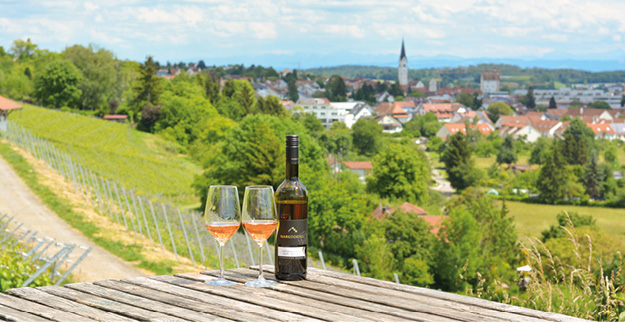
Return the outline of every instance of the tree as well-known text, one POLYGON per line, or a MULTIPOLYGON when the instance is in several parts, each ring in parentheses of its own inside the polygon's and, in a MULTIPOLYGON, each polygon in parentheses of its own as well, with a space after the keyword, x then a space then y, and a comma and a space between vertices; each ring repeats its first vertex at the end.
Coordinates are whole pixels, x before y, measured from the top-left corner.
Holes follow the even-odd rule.
POLYGON ((75 107, 81 95, 81 91, 78 87, 82 79, 80 72, 71 62, 64 60, 56 60, 49 64, 35 80, 35 96, 43 105, 58 108, 66 106, 75 107))
POLYGON ((549 155, 549 148, 548 144, 549 140, 543 137, 541 137, 534 143, 534 147, 531 152, 530 158, 529 160, 530 164, 536 164, 540 165, 544 164, 549 155))
POLYGON ((535 99, 534 94, 534 90, 532 86, 529 86, 527 94, 524 101, 526 106, 530 109, 532 109, 536 107, 535 99))
POLYGON ((369 118, 360 118, 352 127, 352 132, 353 144, 359 154, 367 156, 373 156, 379 151, 382 138, 382 126, 373 119, 369 118))
POLYGON ((287 116, 287 111, 281 103, 279 98, 272 95, 270 95, 264 98, 260 96, 257 100, 258 106, 260 113, 279 116, 287 116))
POLYGON ((296 103, 299 99, 299 94, 298 89, 296 85, 296 79, 292 79, 288 82, 287 91, 287 98, 292 101, 296 103))
POLYGON ((603 109, 608 110, 612 109, 610 105, 607 102, 603 101, 595 101, 593 102, 588 104, 587 106, 588 108, 597 109, 603 109))
POLYGON ((198 63, 197 68, 200 68, 198 69, 203 70, 207 68, 207 67, 204 61, 202 60, 201 59, 198 63))
POLYGON ((82 107, 92 110, 101 109, 106 109, 110 98, 113 94, 117 80, 117 62, 112 52, 104 49, 97 49, 90 45, 86 47, 79 45, 75 45, 64 49, 63 56, 72 62, 81 72, 83 77, 79 87, 82 93, 81 99, 82 107))
POLYGON ((455 97, 455 101, 467 107, 474 107, 475 101, 475 100, 474 96, 468 93, 460 93, 455 97))
POLYGON ((219 83, 215 80, 215 75, 211 73, 205 73, 207 74, 203 74, 202 78, 204 81, 204 85, 206 97, 208 98, 211 103, 215 105, 219 101, 220 95, 219 83))
POLYGON ((373 174, 367 178, 367 190, 372 193, 377 193, 383 198, 405 200, 420 203, 424 203, 429 199, 428 188, 428 183, 430 179, 430 175, 426 157, 424 153, 402 144, 392 144, 373 158, 373 174))
POLYGON ((140 74, 134 87, 135 96, 134 101, 135 107, 139 109, 148 104, 150 104, 154 106, 159 104, 160 95, 162 92, 161 78, 156 76, 156 66, 152 56, 148 56, 144 64, 140 66, 140 74))
POLYGON ((623 107, 625 106, 625 94, 621 96, 623 97, 622 98, 620 102, 620 106, 623 107))
POLYGON ((149 132, 154 132, 154 126, 161 116, 161 107, 159 106, 146 105, 143 108, 141 115, 141 119, 140 123, 142 130, 149 132))
POLYGON ((305 113, 303 118, 301 119, 302 123, 312 136, 317 137, 319 137, 324 130, 324 127, 320 120, 313 114, 311 113, 305 113))
POLYGON ((558 226, 552 225, 551 224, 550 228, 541 232, 542 237, 542 241, 545 242, 549 239, 556 238, 562 238, 567 236, 567 234, 563 228, 571 229, 572 228, 579 228, 585 226, 595 226, 596 220, 590 215, 580 215, 575 212, 567 213, 563 211, 557 214, 558 226))
POLYGON ((31 42, 30 37, 26 41, 19 39, 15 40, 11 46, 10 53, 19 61, 23 60, 27 58, 32 58, 37 49, 37 45, 31 42))
POLYGON ((539 178, 536 185, 540 193, 540 197, 545 201, 552 203, 562 198, 564 194, 563 188, 567 184, 568 178, 567 179, 568 172, 565 166, 565 161, 562 156, 556 140, 554 140, 554 144, 550 155, 541 169, 539 173, 539 178))
POLYGON ((582 180, 586 189, 586 194, 588 194, 591 198, 596 199, 601 196, 601 189, 603 184, 603 180, 604 176, 602 167, 599 165, 597 155, 595 151, 592 151, 589 159, 584 168, 584 175, 582 180))
POLYGON ((618 149, 615 145, 611 144, 606 150, 604 153, 604 161, 608 164, 613 166, 617 166, 619 162, 618 157, 618 149))
POLYGON ((498 118, 499 120, 500 115, 513 115, 513 112, 514 113, 512 109, 507 103, 503 102, 497 102, 490 104, 487 109, 487 112, 489 117, 493 122, 497 122, 498 118))
POLYGON ((326 85, 326 89, 325 94, 328 99, 333 102, 341 102, 346 101, 347 94, 347 90, 346 85, 342 76, 338 75, 333 75, 330 79, 326 85))
POLYGON ((245 108, 246 115, 253 114, 257 112, 257 104, 256 95, 254 89, 249 81, 238 81, 238 85, 235 97, 239 104, 245 108))
POLYGON ((517 162, 517 156, 512 137, 509 134, 505 139, 496 158, 496 162, 500 164, 511 164, 517 162))
POLYGON ((585 164, 588 159, 589 153, 588 151, 594 147, 594 132, 578 117, 574 118, 564 132, 564 141, 561 147, 561 152, 568 164, 574 165, 576 164, 581 165, 585 164))
POLYGON ((554 96, 552 96, 549 101, 549 105, 548 108, 551 109, 557 109, 557 106, 554 96))
POLYGON ((471 151, 468 146, 465 136, 460 132, 458 132, 447 139, 449 140, 442 157, 448 176, 450 183, 455 189, 462 190, 474 184, 479 178, 479 172, 474 168, 472 159, 471 158, 471 151))

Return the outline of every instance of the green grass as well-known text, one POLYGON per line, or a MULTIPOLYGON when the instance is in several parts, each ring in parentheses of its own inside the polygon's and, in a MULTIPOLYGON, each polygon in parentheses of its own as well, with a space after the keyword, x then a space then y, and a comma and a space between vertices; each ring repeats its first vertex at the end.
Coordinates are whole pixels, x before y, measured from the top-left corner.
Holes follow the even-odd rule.
MULTIPOLYGON (((496 156, 484 157, 476 157, 474 156, 473 158, 475 162, 475 165, 477 168, 486 169, 493 165, 492 164, 496 162, 496 156)), ((516 163, 517 164, 524 165, 528 165, 529 163, 529 155, 518 155, 518 159, 516 163)))
POLYGON ((126 261, 137 263, 136 266, 146 269, 158 275, 169 274, 174 271, 172 267, 175 263, 169 260, 157 261, 148 260, 140 253, 142 246, 135 244, 131 245, 127 245, 115 240, 110 240, 99 236, 100 228, 72 209, 69 201, 57 195, 46 186, 40 183, 37 174, 27 160, 10 148, 10 146, 4 143, 0 143, 0 156, 5 159, 33 192, 36 195, 40 198, 42 202, 61 218, 96 244, 126 261))
POLYGON ((97 118, 26 105, 21 111, 12 114, 10 119, 35 135, 47 140, 60 150, 68 153, 87 168, 106 178, 114 181, 143 195, 156 195, 163 194, 176 204, 198 203, 191 186, 194 176, 201 173, 201 168, 188 157, 177 152, 180 147, 155 135, 135 130, 127 124, 105 121, 97 118))
POLYGON ((510 215, 514 217, 517 231, 522 234, 539 237, 541 232, 546 229, 551 225, 557 224, 556 215, 562 211, 576 212, 582 215, 592 215, 596 220, 596 224, 608 233, 619 235, 625 234, 625 209, 606 208, 563 205, 554 205, 536 204, 508 201, 505 202, 510 211, 510 215))

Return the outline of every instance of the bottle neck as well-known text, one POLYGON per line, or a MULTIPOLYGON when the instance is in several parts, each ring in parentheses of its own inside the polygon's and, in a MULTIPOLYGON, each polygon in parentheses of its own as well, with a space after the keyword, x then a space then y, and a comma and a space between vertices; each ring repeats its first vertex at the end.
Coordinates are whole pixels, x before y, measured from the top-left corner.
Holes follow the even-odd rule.
POLYGON ((286 151, 286 180, 294 180, 298 178, 298 165, 299 161, 298 156, 298 146, 287 146, 286 151))

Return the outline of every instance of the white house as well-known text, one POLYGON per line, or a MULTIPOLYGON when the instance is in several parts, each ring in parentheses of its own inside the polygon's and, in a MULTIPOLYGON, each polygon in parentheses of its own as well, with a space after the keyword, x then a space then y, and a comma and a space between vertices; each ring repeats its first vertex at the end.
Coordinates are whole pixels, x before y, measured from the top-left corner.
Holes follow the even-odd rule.
POLYGON ((369 105, 361 101, 347 102, 331 102, 325 98, 303 98, 298 101, 297 105, 302 107, 304 113, 314 114, 327 129, 335 122, 344 122, 349 128, 361 117, 365 117, 373 115, 374 111, 369 105))
POLYGON ((519 139, 523 138, 526 142, 535 142, 541 136, 541 132, 536 129, 530 124, 513 124, 505 123, 503 127, 499 129, 500 137, 504 138, 511 135, 514 139, 519 139))
POLYGON ((371 117, 374 113, 373 108, 365 103, 359 102, 355 106, 351 108, 345 116, 345 120, 344 121, 348 128, 352 128, 353 124, 355 124, 357 120, 363 117, 371 117))
POLYGON ((385 115, 380 115, 374 116, 374 118, 378 123, 378 124, 382 125, 384 134, 385 133, 395 133, 400 132, 404 129, 402 123, 392 116, 387 114, 385 115))

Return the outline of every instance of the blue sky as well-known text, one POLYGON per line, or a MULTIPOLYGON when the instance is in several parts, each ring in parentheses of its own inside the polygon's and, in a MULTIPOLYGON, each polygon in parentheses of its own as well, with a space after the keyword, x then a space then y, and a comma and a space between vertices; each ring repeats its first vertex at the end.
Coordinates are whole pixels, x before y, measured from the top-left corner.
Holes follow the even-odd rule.
POLYGON ((330 66, 349 63, 387 65, 396 64, 402 37, 405 41, 410 67, 416 68, 420 58, 444 57, 560 60, 564 59, 625 61, 625 0, 533 0, 513 1, 483 0, 373 1, 369 0, 325 1, 266 1, 262 0, 222 1, 200 0, 178 1, 145 1, 141 0, 77 1, 0 0, 0 45, 8 50, 13 40, 30 38, 42 48, 59 51, 70 45, 92 43, 111 50, 121 59, 143 60, 148 55, 152 55, 162 63, 204 59, 208 64, 251 63, 301 67, 330 66))

